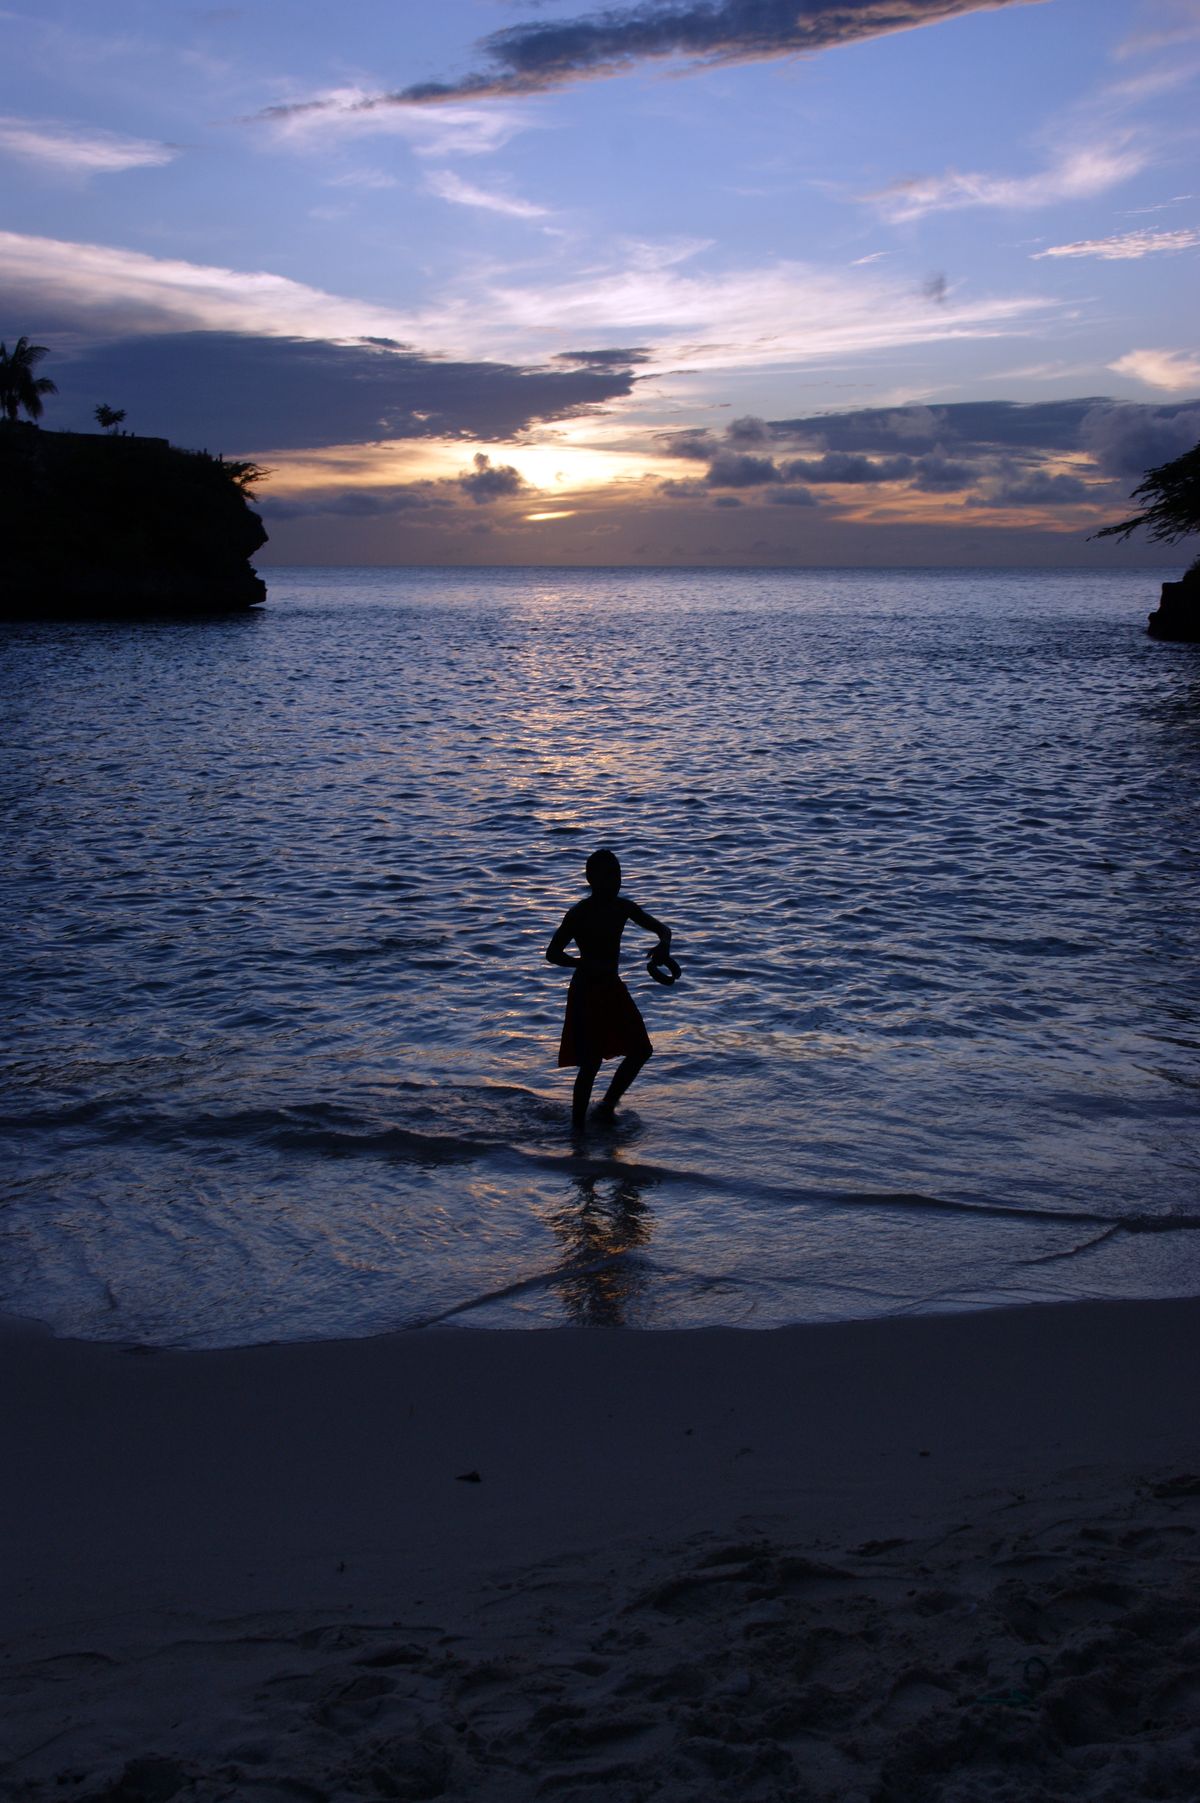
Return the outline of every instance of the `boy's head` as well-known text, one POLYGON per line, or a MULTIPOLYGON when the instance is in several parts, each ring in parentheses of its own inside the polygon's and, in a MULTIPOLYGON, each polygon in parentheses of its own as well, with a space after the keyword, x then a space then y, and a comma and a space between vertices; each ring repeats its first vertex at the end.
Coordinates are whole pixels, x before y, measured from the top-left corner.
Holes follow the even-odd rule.
POLYGON ((590 854, 585 867, 586 879, 594 894, 601 897, 616 897, 621 885, 621 866, 616 856, 609 848, 601 848, 590 854))

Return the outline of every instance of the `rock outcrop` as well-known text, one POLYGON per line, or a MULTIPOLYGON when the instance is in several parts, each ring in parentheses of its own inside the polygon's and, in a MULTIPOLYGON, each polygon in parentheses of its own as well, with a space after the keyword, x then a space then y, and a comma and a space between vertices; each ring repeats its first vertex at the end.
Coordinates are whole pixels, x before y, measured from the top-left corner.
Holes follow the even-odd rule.
POLYGON ((249 466, 173 447, 164 439, 42 431, 23 423, 0 422, 0 611, 9 616, 204 613, 252 607, 266 599, 266 587, 248 560, 268 539, 260 518, 248 505, 245 488, 249 466))
POLYGON ((1200 644, 1200 559, 1188 569, 1179 581, 1163 582, 1159 607, 1148 616, 1148 632, 1156 638, 1200 644))

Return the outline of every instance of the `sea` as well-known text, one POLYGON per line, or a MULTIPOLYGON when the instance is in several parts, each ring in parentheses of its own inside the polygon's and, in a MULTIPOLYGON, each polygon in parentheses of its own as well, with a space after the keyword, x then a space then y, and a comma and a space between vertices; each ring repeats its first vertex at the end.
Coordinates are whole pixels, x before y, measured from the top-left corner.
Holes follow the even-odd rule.
POLYGON ((1200 649, 1145 636, 1162 571, 274 569, 262 609, 204 619, 12 624, 0 636, 4 904, 0 914, 0 1310, 67 1336, 149 1346, 210 1347, 445 1327, 770 1328, 790 1323, 1200 1292, 1200 649), (555 1065, 568 975, 543 956, 597 846, 619 853, 628 896, 671 926, 683 977, 670 989, 649 980, 647 935, 627 927, 622 965, 656 1048, 614 1124, 571 1138, 569 1072, 555 1065))

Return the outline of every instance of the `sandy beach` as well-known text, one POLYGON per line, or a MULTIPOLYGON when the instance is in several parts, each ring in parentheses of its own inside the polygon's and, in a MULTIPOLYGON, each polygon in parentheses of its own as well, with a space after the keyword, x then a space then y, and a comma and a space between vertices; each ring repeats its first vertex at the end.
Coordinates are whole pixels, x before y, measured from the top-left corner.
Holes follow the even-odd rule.
POLYGON ((531 1798, 929 1800, 1196 1797, 1200 1777, 1200 1302, 1086 1304, 753 1332, 428 1331, 380 1339, 196 1353, 138 1351, 67 1342, 14 1326, 0 1341, 4 1560, 2 1794, 18 1799, 531 1798))

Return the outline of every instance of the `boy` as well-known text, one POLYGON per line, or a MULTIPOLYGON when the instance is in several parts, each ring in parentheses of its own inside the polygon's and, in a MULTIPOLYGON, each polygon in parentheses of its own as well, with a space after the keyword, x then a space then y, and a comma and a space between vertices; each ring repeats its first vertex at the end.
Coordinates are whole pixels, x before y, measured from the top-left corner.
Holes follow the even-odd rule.
POLYGON ((573 969, 559 1054, 558 1067, 579 1066, 573 1093, 573 1124, 577 1130, 583 1127, 595 1078, 605 1057, 623 1058, 596 1113, 611 1120, 617 1103, 652 1053, 652 1046, 637 1005, 619 976, 620 937, 628 919, 659 938, 650 961, 669 959, 672 932, 631 901, 620 897, 621 867, 613 851, 603 847, 589 857, 584 871, 592 893, 568 911, 546 949, 547 960, 573 969), (573 957, 564 950, 573 939, 581 955, 573 957))

